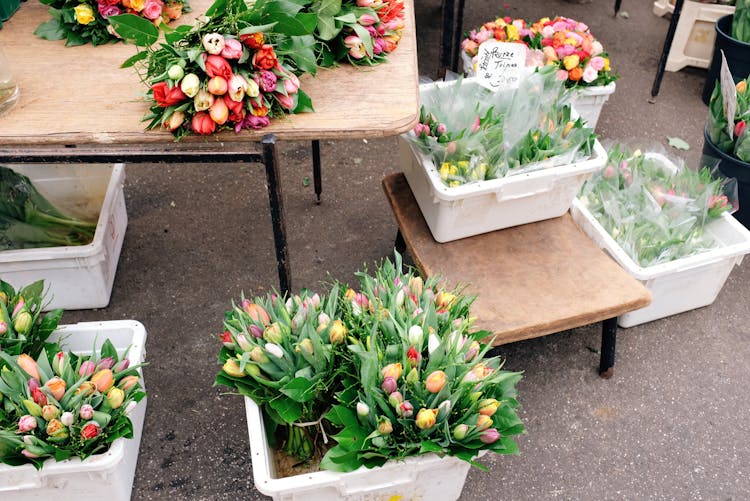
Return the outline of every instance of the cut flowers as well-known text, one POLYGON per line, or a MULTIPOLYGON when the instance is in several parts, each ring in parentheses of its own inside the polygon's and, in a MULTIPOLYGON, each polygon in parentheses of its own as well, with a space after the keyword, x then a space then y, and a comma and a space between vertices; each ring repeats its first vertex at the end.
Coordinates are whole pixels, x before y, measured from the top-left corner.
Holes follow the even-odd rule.
POLYGON ((709 115, 707 127, 708 136, 713 144, 720 150, 744 162, 750 162, 750 131, 746 125, 750 120, 750 92, 748 92, 748 78, 737 83, 734 90, 730 89, 736 97, 736 103, 735 112, 730 124, 728 119, 720 82, 717 80, 709 105, 709 115))
POLYGON ((444 289, 434 277, 425 281, 411 270, 403 271, 399 254, 393 262, 386 260, 372 275, 360 272, 358 290, 335 284, 327 297, 305 292, 287 299, 274 295, 244 301, 225 315, 223 345, 219 358, 223 368, 215 380, 256 401, 274 427, 269 432, 279 448, 303 461, 319 457, 321 469, 344 471, 379 466, 389 460, 430 453, 455 456, 472 463, 482 449, 504 454, 517 453, 518 448, 513 436, 525 431, 516 413, 515 385, 522 375, 502 370, 498 357, 484 358, 489 348, 480 341, 489 333, 471 330, 470 306, 474 299, 457 290, 444 289))

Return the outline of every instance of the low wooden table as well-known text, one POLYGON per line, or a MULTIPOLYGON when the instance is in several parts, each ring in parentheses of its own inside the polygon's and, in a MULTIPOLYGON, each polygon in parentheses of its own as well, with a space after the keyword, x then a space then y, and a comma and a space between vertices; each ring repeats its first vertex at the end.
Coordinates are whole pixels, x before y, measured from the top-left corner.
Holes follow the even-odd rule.
POLYGON ((601 355, 599 371, 602 377, 609 378, 613 372, 617 323, 617 316, 648 305, 651 301, 650 292, 615 263, 578 228, 569 214, 553 219, 506 229, 442 244, 434 240, 403 174, 399 173, 384 177, 383 187, 391 205, 399 228, 396 246, 400 251, 408 249, 416 265, 425 276, 442 275, 450 285, 468 284, 467 293, 479 295, 471 310, 477 318, 476 327, 495 333, 494 345, 498 345, 541 336, 601 321, 603 325, 601 355))

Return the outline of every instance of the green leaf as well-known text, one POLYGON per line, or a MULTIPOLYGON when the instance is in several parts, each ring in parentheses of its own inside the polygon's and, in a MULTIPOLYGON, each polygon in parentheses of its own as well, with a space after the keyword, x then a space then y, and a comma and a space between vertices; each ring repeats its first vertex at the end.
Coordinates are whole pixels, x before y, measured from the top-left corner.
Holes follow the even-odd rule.
POLYGON ((317 31, 318 35, 321 40, 326 41, 333 39, 341 30, 341 26, 337 24, 333 16, 323 15, 319 15, 317 23, 317 31))
POLYGON ((110 16, 108 19, 114 30, 125 40, 138 46, 148 47, 154 44, 158 40, 159 32, 158 28, 150 21, 144 18, 131 14, 120 14, 122 15, 110 16))
POLYGON ((334 405, 326 415, 326 419, 335 426, 342 428, 346 428, 350 427, 355 428, 359 428, 359 423, 355 413, 351 410, 341 405, 334 405))
POLYGON ((341 11, 342 0, 320 0, 312 9, 320 15, 326 15, 333 16, 341 11))
POLYGON ((297 377, 285 385, 280 390, 281 392, 297 402, 303 403, 312 400, 315 396, 315 383, 308 379, 303 377, 297 377))
POLYGON ((146 51, 141 51, 136 54, 132 56, 122 63, 121 68, 126 68, 131 67, 137 62, 143 60, 147 58, 149 53, 146 51))
POLYGON ((296 104, 293 109, 293 113, 313 112, 314 111, 311 98, 305 93, 301 90, 299 88, 295 98, 296 104))
POLYGON ((335 19, 342 22, 342 23, 349 24, 355 24, 357 20, 356 15, 351 12, 345 15, 335 17, 335 19))
POLYGON ((44 23, 41 23, 35 30, 34 34, 39 37, 48 40, 61 40, 65 38, 66 33, 62 22, 58 19, 54 18, 44 23))
POLYGON ((298 420, 302 414, 302 407, 300 403, 294 401, 289 398, 280 398, 269 401, 270 407, 274 409, 285 422, 292 423, 298 420))
POLYGON ((678 137, 667 137, 669 146, 682 150, 686 151, 690 149, 690 145, 684 140, 678 137))
POLYGON ((443 447, 431 441, 421 441, 420 454, 431 452, 440 453, 444 452, 443 447))
POLYGON ((190 25, 182 25, 175 28, 171 33, 165 33, 165 40, 170 46, 179 41, 183 39, 188 32, 192 29, 190 25))
POLYGON ((318 19, 315 13, 300 13, 293 17, 291 16, 281 15, 275 18, 277 22, 274 30, 278 33, 294 36, 308 35, 313 33, 317 24, 318 19))
POLYGON ((213 18, 217 17, 222 14, 225 13, 226 9, 227 1, 225 0, 216 0, 207 10, 205 14, 208 17, 213 19, 213 18))

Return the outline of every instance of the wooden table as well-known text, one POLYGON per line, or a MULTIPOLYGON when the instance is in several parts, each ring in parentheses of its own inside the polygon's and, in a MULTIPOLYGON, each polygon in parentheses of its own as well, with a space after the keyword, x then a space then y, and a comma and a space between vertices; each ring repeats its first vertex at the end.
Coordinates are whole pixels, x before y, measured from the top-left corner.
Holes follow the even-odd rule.
MULTIPOLYGON (((191 136, 176 144, 169 132, 144 130, 141 120, 149 107, 143 97, 146 89, 133 69, 120 69, 121 63, 136 52, 136 47, 122 43, 99 46, 64 47, 64 41, 52 42, 37 38, 33 32, 40 23, 49 19, 46 7, 38 2, 26 1, 0 31, 0 42, 20 85, 21 99, 10 112, 0 117, 0 162, 238 162, 260 162, 265 164, 281 289, 285 291, 291 288, 282 198, 275 140, 309 140, 382 137, 399 134, 412 128, 418 119, 418 74, 413 0, 406 0, 406 25, 399 47, 390 55, 387 63, 372 68, 343 66, 302 77, 302 88, 312 99, 315 112, 274 120, 270 126, 259 131, 225 132, 208 137, 191 136)), ((193 12, 179 20, 186 24, 205 11, 212 0, 191 0, 193 12)))
POLYGON ((408 249, 417 266, 425 276, 440 275, 451 285, 466 284, 468 293, 479 295, 471 310, 477 318, 476 327, 493 332, 495 345, 537 337, 601 321, 603 325, 600 373, 604 378, 612 375, 614 363, 617 316, 648 305, 651 301, 650 291, 621 268, 591 241, 576 225, 569 214, 553 219, 506 229, 442 244, 434 240, 403 174, 392 174, 383 179, 383 186, 399 227, 397 247, 408 249))

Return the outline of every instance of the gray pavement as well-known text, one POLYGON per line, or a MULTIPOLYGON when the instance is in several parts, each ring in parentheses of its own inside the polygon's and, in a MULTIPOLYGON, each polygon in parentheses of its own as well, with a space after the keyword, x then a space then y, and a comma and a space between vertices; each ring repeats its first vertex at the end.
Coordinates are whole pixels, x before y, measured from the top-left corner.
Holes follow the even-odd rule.
MULTIPOLYGON (((489 474, 475 469, 468 476, 461 500, 618 499, 747 499, 750 495, 749 421, 750 329, 750 259, 734 270, 714 305, 618 332, 615 378, 603 381, 596 373, 600 330, 594 325, 502 347, 509 368, 526 372, 519 389, 527 435, 521 437, 519 457, 485 456, 489 474)), ((215 333, 220 331, 223 311, 241 294, 263 293, 277 281, 264 172, 261 166, 189 165, 128 165, 126 195, 130 220, 110 305, 106 309, 65 313, 64 321, 138 319, 148 330, 146 381, 149 403, 133 494, 135 500, 188 499, 265 499, 253 486, 247 430, 242 399, 211 385, 217 369, 215 333)), ((355 269, 391 254, 396 227, 379 182, 385 174, 399 170, 396 138, 365 141, 323 141, 324 202, 317 207, 311 184, 310 144, 281 144, 282 180, 295 288, 317 286, 331 277, 350 281, 355 269)), ((508 14, 529 19, 558 14, 586 21, 610 53, 621 80, 602 113, 597 132, 609 139, 643 138, 665 144, 667 136, 680 136, 692 145, 686 156, 694 162, 699 158, 707 109, 699 100, 706 71, 690 68, 666 75, 656 104, 646 102, 669 21, 651 14, 651 0, 624 1, 629 19, 611 17, 613 1, 597 0, 587 4, 535 0, 509 3, 508 14)), ((416 0, 420 74, 436 76, 440 2, 416 0)), ((466 28, 493 18, 501 2, 466 1, 466 28)))

